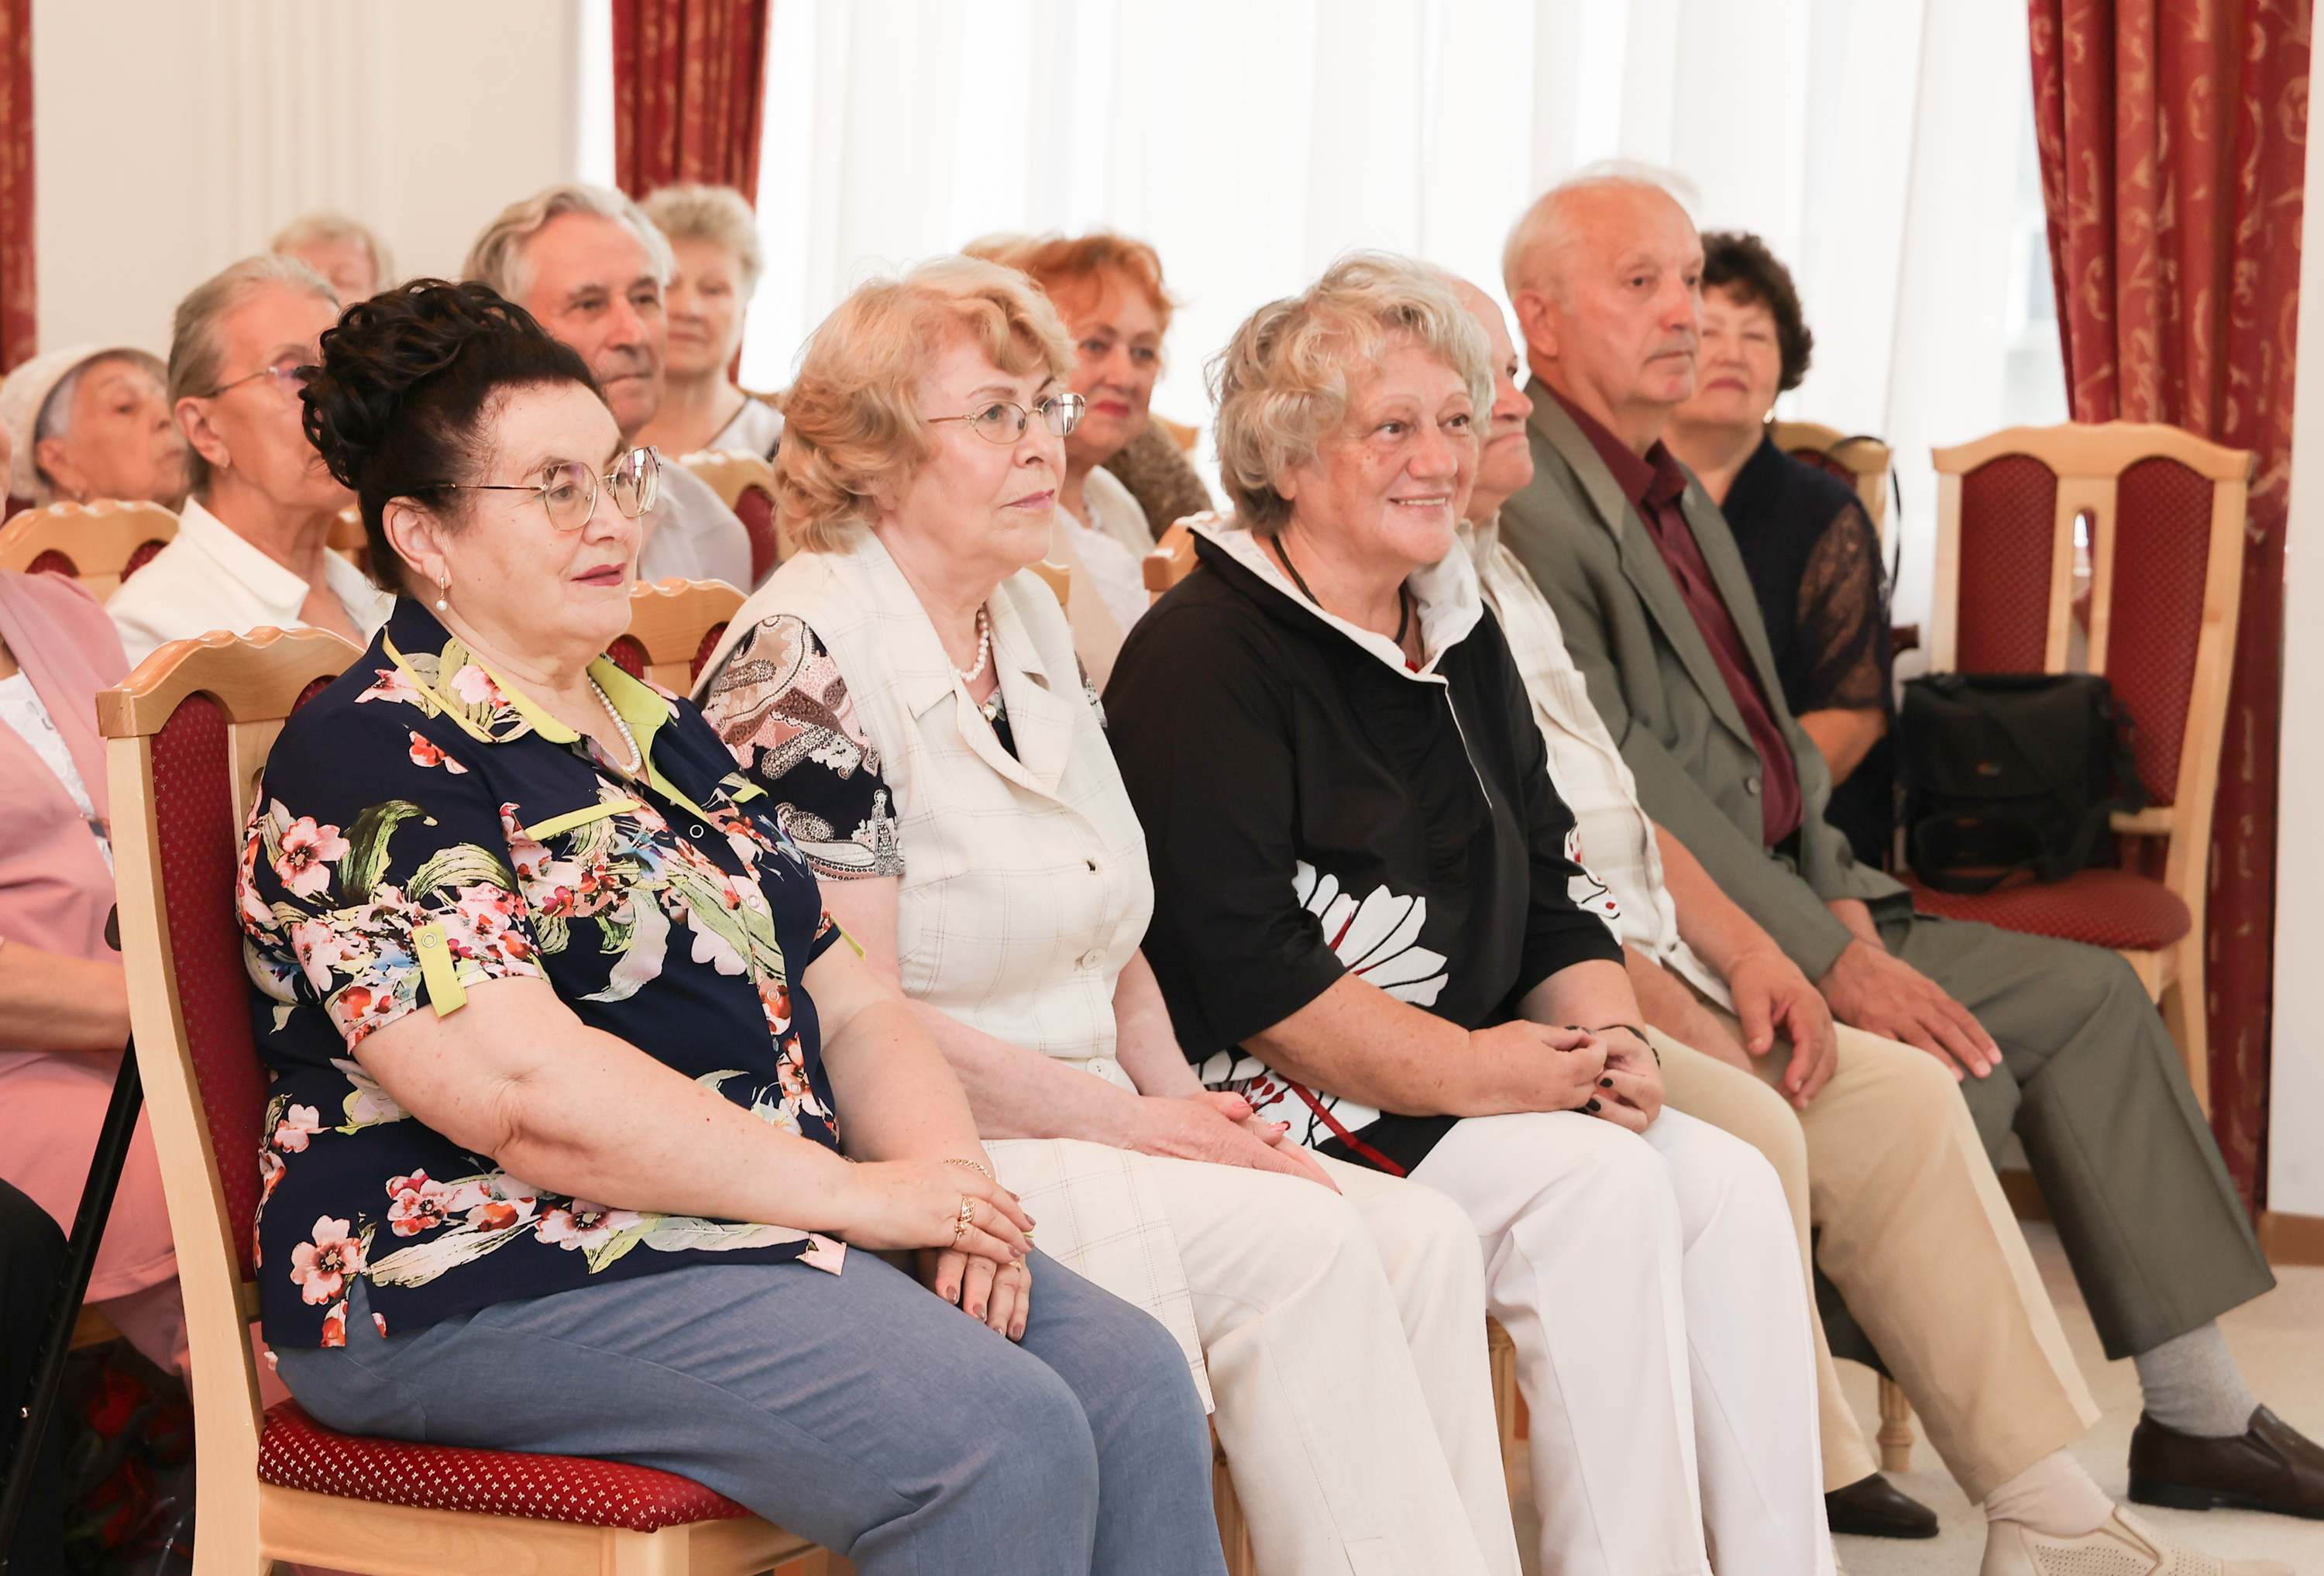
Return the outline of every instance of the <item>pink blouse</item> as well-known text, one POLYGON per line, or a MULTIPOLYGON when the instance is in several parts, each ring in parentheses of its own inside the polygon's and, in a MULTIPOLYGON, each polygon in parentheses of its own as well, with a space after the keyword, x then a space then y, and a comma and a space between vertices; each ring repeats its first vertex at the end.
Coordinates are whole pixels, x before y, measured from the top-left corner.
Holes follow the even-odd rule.
MULTIPOLYGON (((61 780, 13 728, 0 727, 0 935, 6 943, 112 964, 119 960, 104 937, 115 884, 95 835, 61 780)), ((128 669, 115 629, 99 604, 76 583, 56 576, 0 572, 0 633, 64 740, 98 816, 108 816, 103 744, 96 725, 94 695, 120 683, 128 669)), ((69 1230, 119 1063, 119 1054, 0 1050, 0 1175, 41 1204, 69 1230)), ((93 1302, 125 1295, 174 1276, 175 1264, 150 1132, 142 1118, 88 1290, 93 1302)))

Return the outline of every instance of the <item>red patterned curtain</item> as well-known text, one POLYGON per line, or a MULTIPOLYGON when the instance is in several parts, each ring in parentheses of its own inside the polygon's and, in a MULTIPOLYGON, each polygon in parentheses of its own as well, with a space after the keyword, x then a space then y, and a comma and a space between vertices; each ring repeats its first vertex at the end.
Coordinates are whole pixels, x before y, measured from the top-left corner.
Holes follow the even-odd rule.
POLYGON ((32 83, 32 0, 0 0, 0 373, 12 368, 36 353, 37 337, 32 83))
POLYGON ((2036 125, 2068 389, 2074 419, 2164 422, 2257 454, 2226 740, 2214 821, 2208 926, 2212 1123, 2247 1204, 2263 1202, 2270 1034, 2282 576, 2304 173, 2310 18, 2310 0, 2029 0, 2036 125))
POLYGON ((755 202, 770 0, 613 0, 617 184, 639 198, 674 181, 730 185, 755 202))

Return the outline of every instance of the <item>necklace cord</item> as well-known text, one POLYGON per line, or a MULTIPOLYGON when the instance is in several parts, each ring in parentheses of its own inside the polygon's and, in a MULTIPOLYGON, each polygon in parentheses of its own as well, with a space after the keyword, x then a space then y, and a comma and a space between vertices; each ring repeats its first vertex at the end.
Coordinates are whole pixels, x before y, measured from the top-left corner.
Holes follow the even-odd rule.
MULTIPOLYGON (((1279 533, 1271 533, 1268 539, 1286 569, 1302 594, 1321 611, 1325 611, 1320 600, 1308 585, 1289 557, 1279 533)), ((1411 596, 1407 586, 1399 582, 1397 592, 1400 616, 1393 642, 1401 650, 1409 629, 1412 612, 1411 596)))

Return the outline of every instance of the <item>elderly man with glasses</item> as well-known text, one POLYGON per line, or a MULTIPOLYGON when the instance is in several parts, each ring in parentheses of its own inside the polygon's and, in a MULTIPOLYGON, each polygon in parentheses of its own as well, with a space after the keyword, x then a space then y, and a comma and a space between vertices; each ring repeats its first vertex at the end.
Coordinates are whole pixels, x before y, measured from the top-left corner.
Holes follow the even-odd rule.
POLYGON ((107 604, 132 665, 164 642, 221 629, 239 633, 263 625, 320 627, 363 645, 385 621, 392 600, 327 543, 349 493, 332 479, 304 431, 300 375, 319 357, 319 337, 338 318, 338 304, 328 284, 305 263, 267 253, 239 261, 194 290, 176 309, 169 368, 169 400, 188 444, 190 488, 175 539, 120 588, 107 604))
MULTIPOLYGON (((503 211, 472 244, 463 278, 484 283, 532 314, 543 327, 582 355, 620 426, 623 445, 633 444, 664 403, 668 327, 663 293, 675 268, 669 242, 635 205, 620 193, 581 184, 555 185, 503 211)), ((744 526, 707 485, 674 463, 662 469, 659 496, 638 563, 638 577, 650 583, 669 576, 723 580, 746 591, 752 585, 751 546, 744 526)))

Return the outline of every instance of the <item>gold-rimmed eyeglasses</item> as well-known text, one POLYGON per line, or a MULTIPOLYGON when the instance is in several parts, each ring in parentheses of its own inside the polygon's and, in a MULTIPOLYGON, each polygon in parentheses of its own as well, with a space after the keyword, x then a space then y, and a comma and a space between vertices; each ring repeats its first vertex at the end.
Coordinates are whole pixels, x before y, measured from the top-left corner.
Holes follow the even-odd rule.
POLYGON ((658 499, 661 463, 657 449, 639 447, 627 452, 602 476, 587 465, 570 461, 545 468, 542 481, 532 484, 438 484, 454 490, 491 490, 531 493, 540 499, 554 529, 567 532, 579 530, 594 517, 601 484, 623 515, 633 520, 652 510, 658 499))
POLYGON ((1034 416, 1038 416, 1048 432, 1063 438, 1074 430, 1085 412, 1086 403, 1082 395, 1070 392, 1047 398, 1030 410, 1011 401, 995 401, 964 415, 928 418, 931 422, 957 420, 964 422, 979 436, 995 444, 1014 444, 1024 437, 1034 416))

